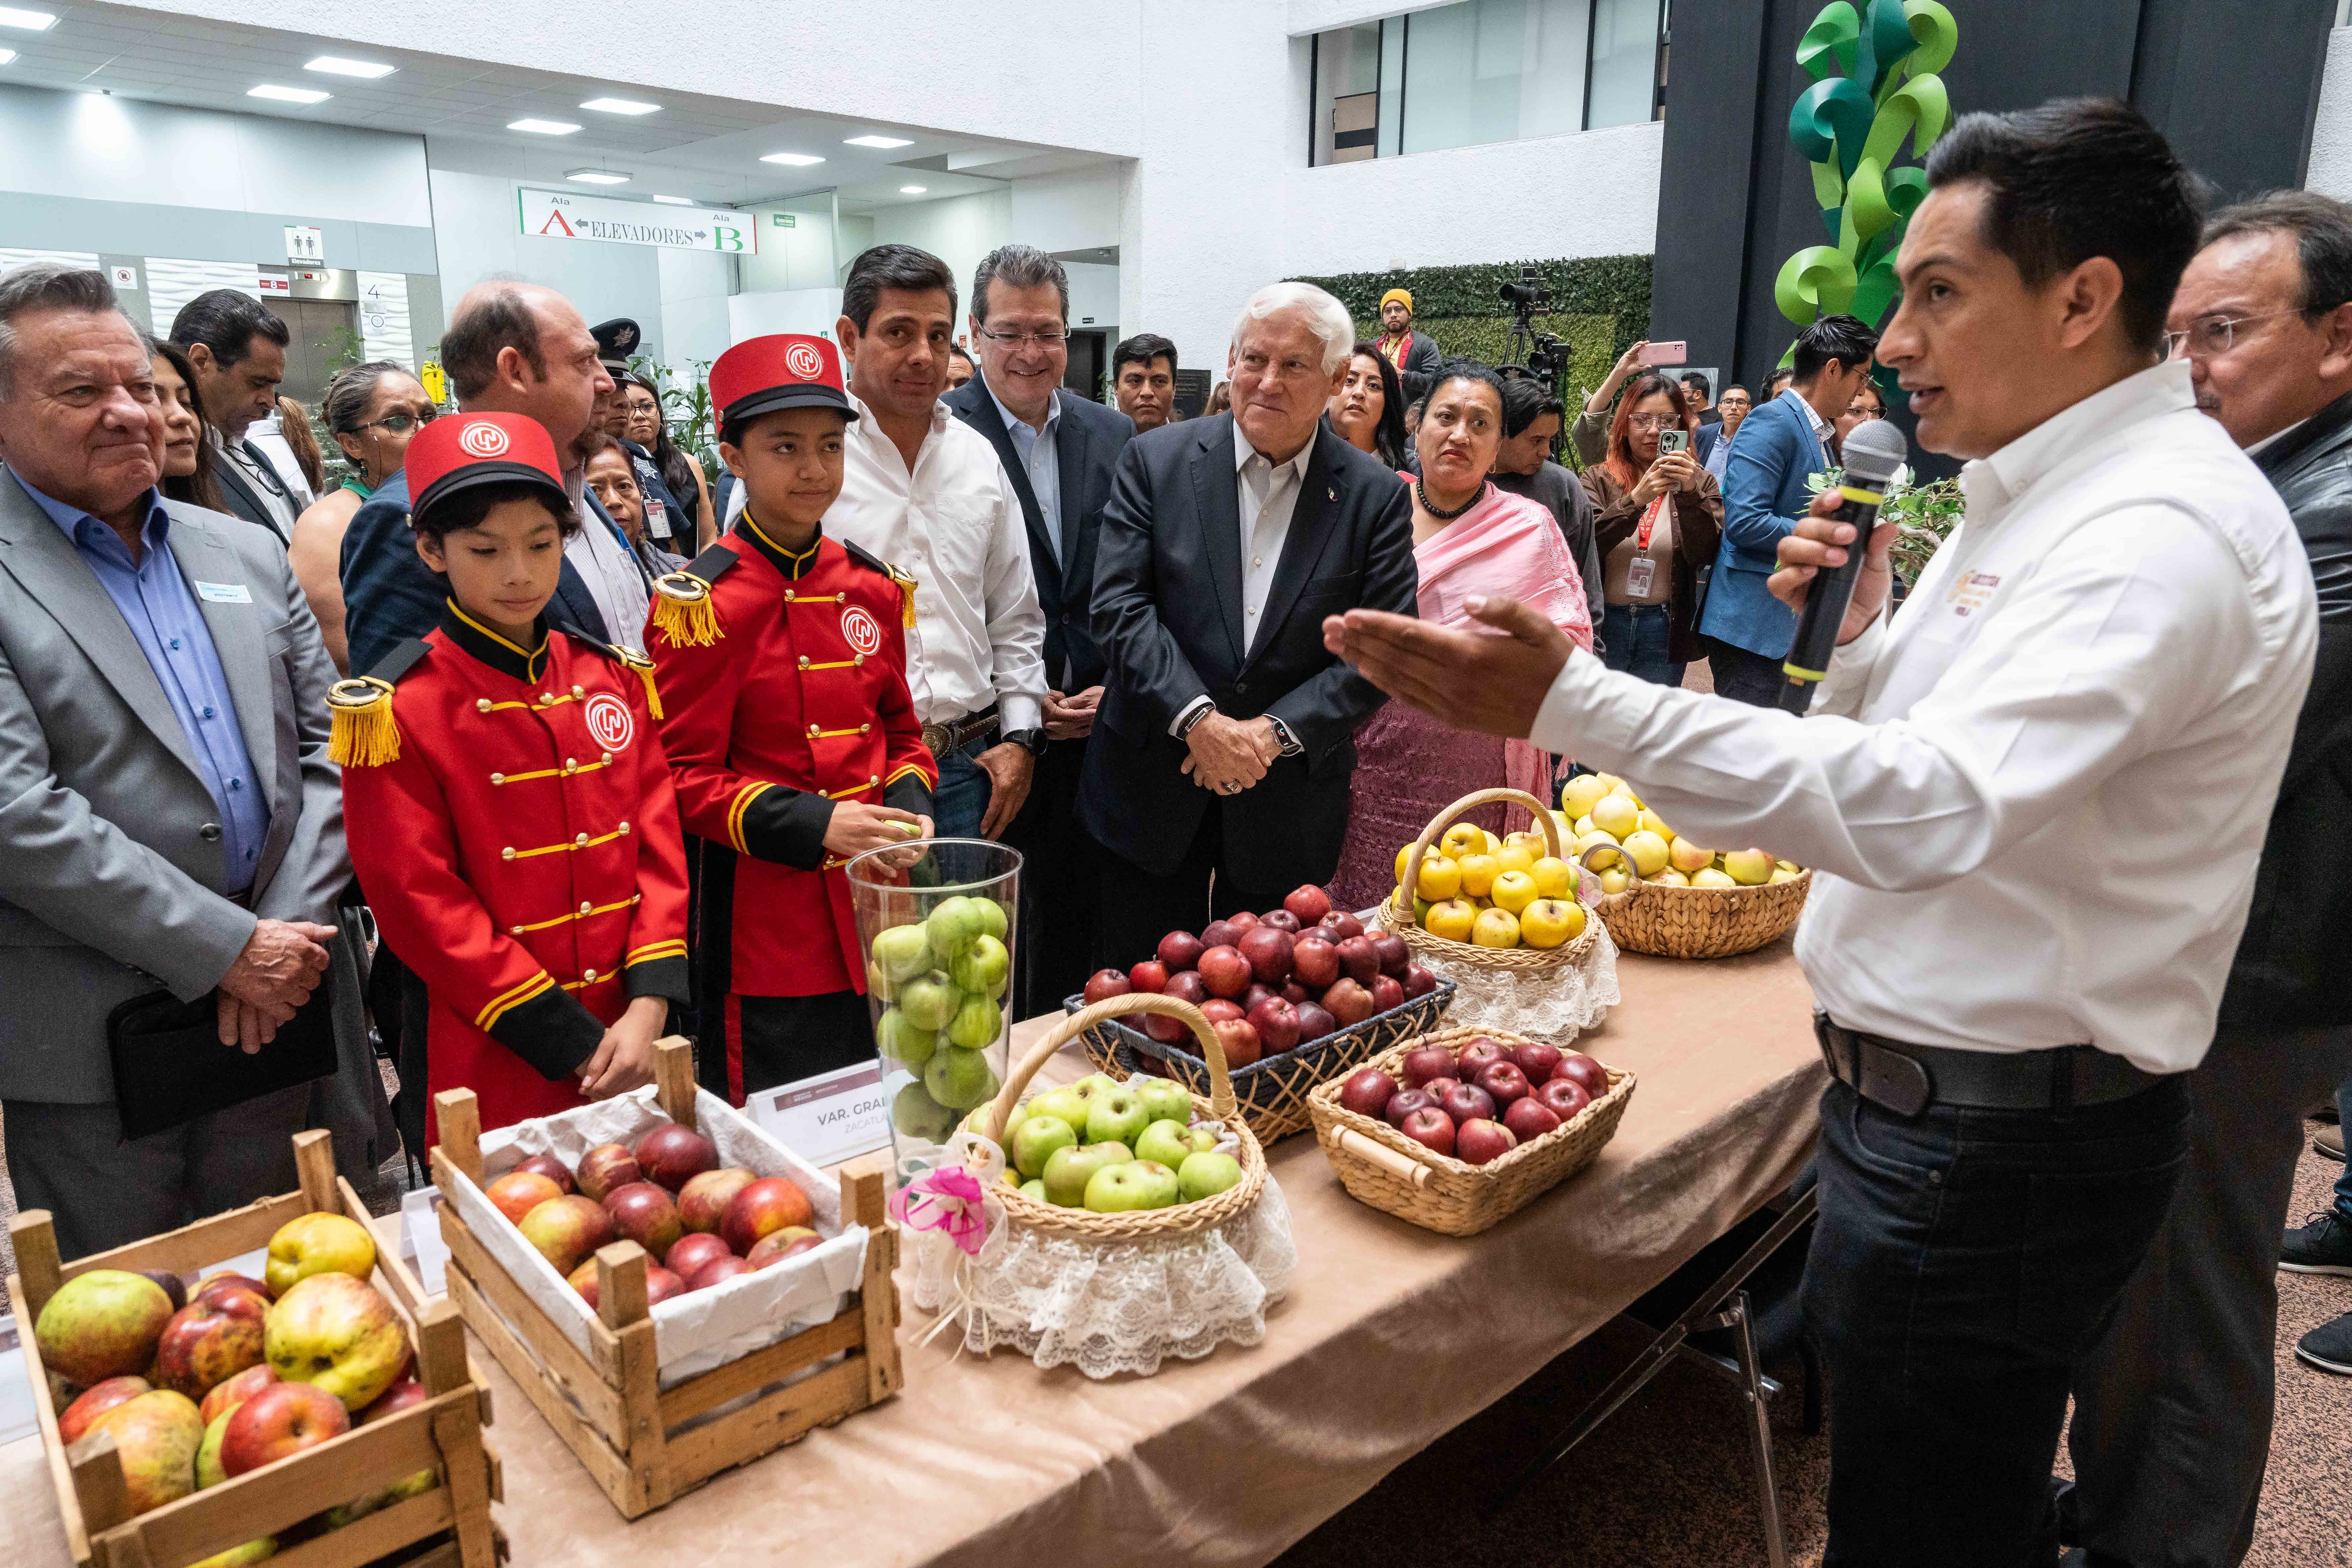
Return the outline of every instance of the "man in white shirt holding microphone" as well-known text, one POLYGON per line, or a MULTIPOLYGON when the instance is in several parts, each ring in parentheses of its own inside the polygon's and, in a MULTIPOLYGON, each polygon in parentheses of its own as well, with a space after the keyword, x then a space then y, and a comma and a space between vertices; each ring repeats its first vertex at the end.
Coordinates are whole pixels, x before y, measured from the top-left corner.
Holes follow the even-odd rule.
MULTIPOLYGON (((1808 721, 1617 676, 1507 599, 1474 611, 1501 637, 1357 612, 1326 625, 1331 646, 1394 697, 1626 775, 1660 814, 1703 843, 1764 846, 1818 872, 1796 944, 1834 1081, 1822 1101, 1820 1210, 1804 1302, 1830 1368, 1832 1463, 1827 1567, 2026 1564, 2055 1558, 2049 1482, 2074 1357, 2094 1341, 2163 1217, 2187 1149, 2186 1073, 2208 1047, 2315 646, 2312 577, 2288 514, 2255 468, 2194 404, 2186 364, 2158 362, 2166 307, 2200 233, 2189 174, 2137 112, 2108 100, 2066 100, 2009 115, 1969 115, 1936 146, 1897 265, 1904 295, 1877 350, 1910 397, 1923 447, 1965 458, 1966 520, 1891 616, 1886 524, 1876 531, 1808 721)), ((1828 492, 1780 548, 1773 592, 1795 606, 1853 536, 1828 492)))

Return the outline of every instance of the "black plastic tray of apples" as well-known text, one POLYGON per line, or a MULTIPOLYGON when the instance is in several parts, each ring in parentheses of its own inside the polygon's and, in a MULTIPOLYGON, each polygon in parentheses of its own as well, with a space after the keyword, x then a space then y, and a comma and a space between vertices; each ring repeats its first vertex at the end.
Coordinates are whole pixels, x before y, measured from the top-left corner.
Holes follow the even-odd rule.
MULTIPOLYGON (((1236 1099, 1261 1141, 1311 1126, 1303 1096, 1315 1085, 1348 1071, 1398 1042, 1433 1028, 1454 997, 1455 986, 1415 963, 1401 937, 1366 929, 1357 916, 1331 909, 1322 890, 1310 885, 1296 889, 1277 910, 1213 921, 1198 933, 1178 931, 1163 935, 1155 952, 1126 971, 1099 970, 1065 1006, 1074 1013, 1093 1003, 1141 989, 1178 996, 1202 1007, 1224 1050, 1236 1099)), ((1117 1018, 1097 1026, 1087 1047, 1100 1066, 1175 1078, 1205 1094, 1209 1072, 1183 1024, 1151 1015, 1138 1027, 1117 1018)))

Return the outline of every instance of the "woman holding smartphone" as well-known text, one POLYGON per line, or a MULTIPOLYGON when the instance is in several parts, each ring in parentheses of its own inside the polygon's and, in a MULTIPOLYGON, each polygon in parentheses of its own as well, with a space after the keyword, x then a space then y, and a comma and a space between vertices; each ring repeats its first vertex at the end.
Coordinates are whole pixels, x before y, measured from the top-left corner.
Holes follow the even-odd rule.
POLYGON ((1609 433, 1605 456, 1580 476, 1595 509, 1596 544, 1601 557, 1606 610, 1601 635, 1605 664, 1653 682, 1679 687, 1686 662, 1700 654, 1693 605, 1696 571, 1715 556, 1723 520, 1723 500, 1716 478, 1701 467, 1689 450, 1694 421, 1682 387, 1668 376, 1653 373, 1635 380, 1620 403, 1609 433))

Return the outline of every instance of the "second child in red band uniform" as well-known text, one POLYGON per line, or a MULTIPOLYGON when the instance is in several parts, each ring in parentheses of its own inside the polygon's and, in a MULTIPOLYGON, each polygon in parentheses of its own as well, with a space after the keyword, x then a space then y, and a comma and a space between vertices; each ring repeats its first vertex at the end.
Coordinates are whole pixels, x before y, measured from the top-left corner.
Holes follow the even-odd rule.
POLYGON ((546 431, 525 416, 474 414, 443 417, 416 436, 406 460, 419 555, 447 581, 449 598, 439 626, 333 689, 331 753, 342 766, 346 828, 354 868, 386 943, 422 977, 429 995, 425 1075, 431 1092, 461 1086, 477 1091, 486 1129, 561 1110, 646 1084, 671 1004, 688 1000, 688 889, 683 842, 646 661, 543 618, 559 580, 564 538, 579 526, 546 431))
POLYGON ((713 365, 709 384, 720 423, 720 456, 745 489, 749 503, 734 529, 686 568, 656 584, 652 648, 666 713, 662 730, 686 828, 698 852, 695 994, 703 1029, 700 1071, 705 1082, 740 1104, 748 1092, 874 1059, 863 963, 844 862, 864 851, 929 837, 936 763, 922 742, 905 673, 911 584, 881 561, 825 535, 821 522, 843 487, 845 428, 853 417, 835 344, 818 337, 774 334, 734 346, 713 365))

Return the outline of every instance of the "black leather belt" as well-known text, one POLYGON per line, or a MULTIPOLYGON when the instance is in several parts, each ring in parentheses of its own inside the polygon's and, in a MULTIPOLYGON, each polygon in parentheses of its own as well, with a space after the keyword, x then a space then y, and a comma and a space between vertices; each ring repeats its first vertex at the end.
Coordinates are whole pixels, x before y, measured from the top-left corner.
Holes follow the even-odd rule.
POLYGON ((994 728, 998 721, 998 707, 992 704, 984 710, 943 723, 926 723, 921 726, 921 739, 937 762, 994 728))
POLYGON ((2011 1053, 1982 1052, 1910 1044, 1845 1028, 1818 1011, 1814 1016, 1815 1033, 1832 1074, 1874 1102, 1904 1116, 1916 1116, 1934 1104, 1969 1109, 2063 1111, 2073 1107, 2124 1100, 2157 1086, 2163 1076, 2147 1073, 2116 1055, 2085 1044, 2011 1053))

